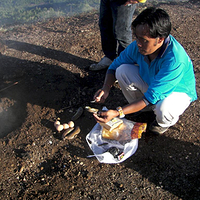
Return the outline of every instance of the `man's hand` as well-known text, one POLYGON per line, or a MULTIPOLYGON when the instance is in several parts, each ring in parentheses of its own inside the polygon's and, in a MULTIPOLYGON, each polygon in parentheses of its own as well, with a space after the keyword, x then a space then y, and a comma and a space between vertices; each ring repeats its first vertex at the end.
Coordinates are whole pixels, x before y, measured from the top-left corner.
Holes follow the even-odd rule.
POLYGON ((110 90, 116 79, 114 74, 106 74, 106 77, 105 78, 103 87, 96 92, 93 98, 94 101, 95 99, 95 102, 101 103, 105 102, 105 101, 109 94, 110 90))
POLYGON ((109 121, 115 117, 116 117, 120 114, 119 113, 117 110, 110 110, 106 111, 102 111, 97 113, 98 114, 93 114, 95 119, 96 119, 97 122, 100 122, 105 123, 109 121))
POLYGON ((100 89, 95 93, 94 98, 95 102, 102 103, 104 103, 109 94, 109 91, 103 90, 104 89, 100 89))

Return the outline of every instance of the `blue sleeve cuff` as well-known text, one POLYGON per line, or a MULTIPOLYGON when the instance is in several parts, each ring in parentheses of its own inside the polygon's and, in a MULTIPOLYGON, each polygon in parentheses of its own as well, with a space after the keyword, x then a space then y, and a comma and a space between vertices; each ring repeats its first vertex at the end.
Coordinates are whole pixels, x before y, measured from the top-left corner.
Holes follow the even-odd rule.
POLYGON ((143 98, 144 103, 145 101, 145 103, 147 107, 150 103, 151 104, 144 96, 143 98))

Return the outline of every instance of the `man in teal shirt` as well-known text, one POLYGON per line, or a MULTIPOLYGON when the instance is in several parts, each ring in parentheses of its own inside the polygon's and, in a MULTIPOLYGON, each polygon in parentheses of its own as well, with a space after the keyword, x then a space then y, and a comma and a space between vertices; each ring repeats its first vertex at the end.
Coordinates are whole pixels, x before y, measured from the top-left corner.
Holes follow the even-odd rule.
POLYGON ((107 122, 116 116, 124 117, 124 115, 134 113, 139 111, 152 109, 156 115, 156 119, 149 127, 150 131, 160 134, 164 133, 167 129, 178 121, 180 115, 185 111, 192 101, 197 99, 195 84, 195 77, 191 60, 183 48, 170 33, 171 29, 171 23, 168 15, 163 9, 147 8, 133 21, 132 26, 136 40, 129 45, 113 62, 109 67, 107 71, 103 87, 95 93, 94 98, 96 102, 103 103, 108 96, 110 89, 115 81, 118 80, 118 81, 123 93, 129 104, 122 107, 118 107, 117 110, 110 110, 98 113, 98 116, 94 114, 95 119, 99 122, 107 122))

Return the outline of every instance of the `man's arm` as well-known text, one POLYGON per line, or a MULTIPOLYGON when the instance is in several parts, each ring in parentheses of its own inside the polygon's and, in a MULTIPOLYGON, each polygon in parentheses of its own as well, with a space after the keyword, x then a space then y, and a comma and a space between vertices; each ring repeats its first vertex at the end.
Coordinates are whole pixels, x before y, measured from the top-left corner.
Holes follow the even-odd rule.
POLYGON ((108 96, 111 88, 113 85, 116 79, 114 74, 111 74, 107 73, 104 81, 103 87, 96 92, 94 96, 94 99, 96 102, 103 103, 108 96))
MULTIPOLYGON (((110 110, 106 111, 102 111, 97 113, 99 114, 93 114, 97 122, 100 122, 105 123, 109 121, 115 117, 118 117, 120 115, 119 111, 115 110, 110 110)), ((138 101, 127 105, 122 108, 122 111, 124 115, 134 113, 139 111, 146 107, 146 104, 144 100, 142 99, 140 100, 138 100, 138 101)))
POLYGON ((139 111, 146 107, 147 106, 144 100, 142 99, 138 100, 137 102, 131 103, 123 107, 122 108, 123 112, 125 115, 128 114, 134 113, 139 111))

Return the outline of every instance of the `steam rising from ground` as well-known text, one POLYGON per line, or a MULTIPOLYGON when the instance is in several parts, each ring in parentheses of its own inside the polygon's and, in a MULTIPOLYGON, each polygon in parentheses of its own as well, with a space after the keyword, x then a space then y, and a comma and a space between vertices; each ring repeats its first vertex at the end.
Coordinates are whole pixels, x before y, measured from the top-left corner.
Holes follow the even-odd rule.
POLYGON ((4 137, 7 133, 7 131, 9 131, 13 129, 13 125, 15 125, 16 116, 14 112, 13 114, 12 107, 15 105, 16 101, 11 99, 5 98, 1 98, 0 105, 0 119, 1 123, 0 130, 0 138, 4 137))
MULTIPOLYGON (((0 32, 2 28, 8 25, 36 22, 37 21, 60 17, 68 17, 79 14, 81 13, 99 9, 100 0, 81 0, 77 1, 61 0, 50 0, 52 1, 44 0, 38 0, 32 1, 28 0, 24 2, 23 0, 13 1, 11 1, 1 0, 0 5, 0 32)), ((148 0, 147 3, 153 2, 156 6, 157 3, 168 2, 186 2, 189 0, 148 0)), ((146 4, 139 4, 139 6, 143 6, 146 4)))
POLYGON ((20 24, 30 22, 28 23, 47 19, 52 18, 73 16, 74 15, 85 12, 98 9, 100 0, 82 0, 78 1, 60 0, 53 0, 49 1, 45 0, 41 0, 35 1, 35 4, 31 3, 34 1, 27 0, 25 3, 23 0, 16 1, 18 2, 13 1, 9 2, 4 0, 1 0, 0 5, 0 27, 6 26, 7 25, 20 24))

